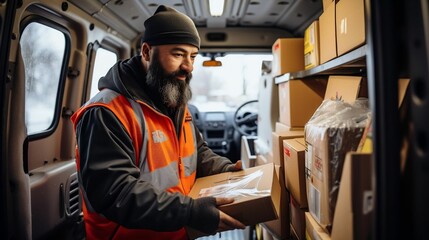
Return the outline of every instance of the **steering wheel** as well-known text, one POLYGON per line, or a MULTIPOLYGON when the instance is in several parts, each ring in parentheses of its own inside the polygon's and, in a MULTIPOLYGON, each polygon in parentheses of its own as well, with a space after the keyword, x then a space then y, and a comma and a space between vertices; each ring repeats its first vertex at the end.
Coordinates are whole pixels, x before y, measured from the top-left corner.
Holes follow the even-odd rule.
POLYGON ((258 100, 252 100, 250 101, 245 102, 240 106, 238 107, 234 114, 233 121, 234 128, 242 135, 247 136, 252 136, 257 134, 257 126, 258 114, 257 112, 247 111, 241 111, 246 107, 250 106, 250 105, 258 102, 258 100))

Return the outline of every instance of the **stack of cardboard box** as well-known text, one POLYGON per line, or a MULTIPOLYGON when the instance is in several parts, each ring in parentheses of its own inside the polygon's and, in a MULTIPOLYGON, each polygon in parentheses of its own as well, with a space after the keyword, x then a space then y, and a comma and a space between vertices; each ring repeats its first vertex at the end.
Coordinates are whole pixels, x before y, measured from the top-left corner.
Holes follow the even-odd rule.
MULTIPOLYGON (((266 140, 268 132, 261 132, 258 125, 258 138, 255 142, 255 147, 257 156, 255 165, 263 165, 269 163, 273 163, 277 166, 280 185, 281 187, 281 197, 280 214, 279 219, 272 221, 262 223, 263 229, 267 231, 275 239, 290 239, 290 206, 291 196, 286 187, 285 175, 284 154, 283 141, 289 139, 304 138, 304 127, 306 123, 323 100, 324 95, 327 83, 326 78, 322 78, 309 81, 305 81, 297 79, 278 84, 274 87, 279 91, 274 95, 278 96, 277 102, 271 105, 271 108, 278 106, 277 110, 278 116, 275 123, 275 127, 271 133, 271 137, 270 142, 266 140), (270 144, 267 151, 263 151, 265 148, 264 141, 270 144)), ((275 77, 288 72, 295 72, 304 70, 304 46, 302 37, 293 39, 278 39, 273 45, 273 59, 271 76, 275 77)), ((262 118, 268 118, 265 116, 259 116, 262 118)), ((299 203, 297 207, 301 208, 299 203)))
MULTIPOLYGON (((288 72, 294 72, 304 70, 304 59, 303 50, 304 46, 302 38, 278 39, 273 45, 272 49, 273 53, 272 70, 270 75, 271 79, 261 78, 263 85, 259 100, 263 104, 261 114, 260 119, 271 119, 271 125, 265 124, 260 127, 258 121, 258 138, 255 142, 255 147, 257 155, 255 166, 258 166, 273 163, 276 167, 281 190, 281 195, 280 214, 278 219, 261 223, 265 236, 269 236, 275 239, 289 239, 290 235, 289 204, 290 196, 287 190, 286 191, 283 161, 283 140, 291 138, 304 137, 304 132, 303 130, 305 119, 299 115, 299 108, 304 105, 292 107, 294 112, 294 118, 288 118, 294 122, 293 127, 279 122, 279 118, 283 118, 284 113, 280 113, 285 106, 279 107, 282 102, 279 98, 280 93, 284 99, 284 92, 279 90, 280 86, 274 83, 274 77, 281 75, 288 72), (270 105, 264 104, 270 101, 270 105), (274 100, 273 96, 277 97, 274 100)), ((312 90, 301 81, 293 83, 292 89, 307 89, 308 92, 312 90)), ((300 96, 295 95, 296 91, 292 91, 294 102, 300 102, 300 96)), ((312 114, 307 114, 309 118, 312 114)))
POLYGON ((319 65, 327 62, 352 50, 363 45, 366 41, 364 4, 364 0, 323 0, 323 13, 305 29, 304 40, 305 70, 310 69, 319 65))
POLYGON ((257 165, 263 165, 272 162, 276 167, 278 178, 280 185, 281 191, 280 202, 281 200, 280 209, 280 214, 278 219, 273 221, 265 222, 261 224, 275 239, 288 239, 290 235, 290 211, 289 206, 290 196, 289 192, 286 188, 285 181, 284 169, 283 156, 283 140, 296 138, 303 137, 304 133, 303 129, 297 130, 279 131, 277 128, 278 124, 276 124, 276 129, 272 133, 272 149, 269 154, 265 155, 258 155, 257 160, 257 165))
MULTIPOLYGON (((304 127, 325 99, 339 99, 345 101, 352 101, 361 96, 367 97, 367 89, 366 82, 362 77, 334 76, 325 77, 319 76, 305 79, 290 79, 278 84, 271 89, 278 88, 278 102, 271 98, 273 108, 278 106, 278 110, 272 120, 278 115, 278 120, 275 124, 275 128, 272 132, 272 140, 267 137, 268 131, 258 131, 258 139, 254 141, 257 154, 255 165, 262 165, 268 163, 274 163, 280 169, 279 178, 280 184, 284 186, 284 193, 281 198, 283 213, 277 221, 277 227, 270 227, 270 224, 263 224, 272 234, 276 238, 288 238, 291 231, 295 238, 305 239, 305 212, 308 208, 306 193, 305 169, 304 165, 305 139, 304 127), (287 229, 286 223, 293 228, 286 230, 277 231, 272 229, 287 229), (292 159, 286 154, 296 154, 296 158, 292 159), (288 220, 281 218, 287 214, 288 220)), ((337 57, 360 46, 365 43, 365 37, 364 0, 323 0, 323 7, 324 11, 321 16, 310 24, 306 30, 303 38, 282 38, 274 42, 272 49, 273 56, 272 67, 270 78, 275 78, 281 75, 310 69, 337 57)), ((271 91, 270 96, 274 96, 271 91)))
POLYGON ((352 50, 366 43, 365 26, 364 0, 323 0, 323 12, 319 18, 320 65, 327 62, 352 50))
POLYGON ((327 79, 323 77, 318 78, 304 80, 300 79, 292 79, 278 84, 279 96, 279 118, 275 130, 272 134, 273 140, 273 162, 280 165, 282 171, 281 180, 284 184, 286 189, 285 204, 288 203, 285 207, 290 211, 285 222, 288 226, 292 235, 297 236, 303 240, 303 231, 305 224, 305 220, 303 214, 308 205, 300 200, 296 201, 301 196, 295 196, 295 192, 291 192, 291 185, 287 186, 288 183, 286 174, 291 174, 296 176, 300 175, 298 168, 288 170, 284 160, 285 156, 284 141, 288 140, 293 141, 298 138, 304 138, 304 127, 315 111, 319 107, 323 100, 327 84, 327 79), (289 170, 289 173, 285 173, 289 170))
POLYGON ((305 239, 305 213, 308 209, 306 190, 305 165, 305 142, 304 138, 296 138, 294 139, 288 139, 283 141, 284 161, 284 168, 286 187, 290 193, 290 219, 291 235, 296 239, 305 239))

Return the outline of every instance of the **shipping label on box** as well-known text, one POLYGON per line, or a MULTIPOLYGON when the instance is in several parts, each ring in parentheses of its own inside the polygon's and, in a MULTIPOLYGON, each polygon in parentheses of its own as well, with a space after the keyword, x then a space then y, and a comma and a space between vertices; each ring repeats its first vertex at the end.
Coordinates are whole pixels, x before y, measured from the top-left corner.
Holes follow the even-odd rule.
POLYGON ((305 30, 304 37, 304 62, 305 70, 315 67, 319 65, 319 22, 320 21, 316 20, 305 30))
POLYGON ((322 189, 325 188, 324 181, 326 181, 323 176, 328 175, 323 172, 324 168, 323 160, 326 148, 317 146, 320 143, 315 143, 311 141, 306 141, 306 170, 307 174, 306 183, 307 199, 308 207, 310 212, 316 220, 320 223, 329 221, 327 217, 328 215, 326 212, 328 203, 326 198, 322 198, 320 194, 327 190, 322 189))

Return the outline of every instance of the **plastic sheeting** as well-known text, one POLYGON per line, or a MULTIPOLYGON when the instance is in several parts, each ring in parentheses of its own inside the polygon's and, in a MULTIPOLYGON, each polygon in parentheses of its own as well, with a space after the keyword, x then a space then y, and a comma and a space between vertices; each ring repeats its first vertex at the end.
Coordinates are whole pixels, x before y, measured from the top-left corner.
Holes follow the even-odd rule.
POLYGON ((307 177, 311 176, 311 183, 308 198, 310 211, 322 225, 330 225, 333 219, 344 160, 347 152, 356 150, 360 142, 366 126, 371 117, 368 100, 366 99, 358 99, 352 104, 336 100, 324 100, 305 126, 305 138, 307 143, 306 164, 307 177), (325 201, 326 193, 328 206, 321 206, 325 201), (317 191, 310 191, 316 189, 317 191), (314 194, 316 192, 316 199, 314 194))

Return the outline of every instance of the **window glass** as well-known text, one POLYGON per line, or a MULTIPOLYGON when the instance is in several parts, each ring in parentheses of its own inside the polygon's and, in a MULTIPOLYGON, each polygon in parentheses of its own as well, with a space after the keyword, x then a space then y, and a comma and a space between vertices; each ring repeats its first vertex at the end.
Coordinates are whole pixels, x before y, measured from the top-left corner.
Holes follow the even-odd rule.
POLYGON ((245 102, 258 99, 258 86, 261 75, 262 61, 272 61, 272 54, 229 54, 223 57, 217 57, 216 60, 222 61, 222 66, 216 67, 203 67, 202 62, 206 60, 210 60, 210 58, 199 55, 195 60, 192 81, 191 79, 192 98, 190 103, 195 105, 201 111, 232 111, 245 102))
POLYGON ((114 52, 107 50, 103 48, 98 48, 96 52, 96 54, 93 73, 91 84, 91 88, 90 97, 91 98, 99 91, 98 88, 98 82, 101 77, 105 76, 108 71, 117 61, 117 56, 114 52))
POLYGON ((21 52, 25 69, 25 121, 29 135, 47 130, 53 123, 56 101, 59 88, 60 78, 65 52, 66 39, 64 33, 58 30, 40 23, 33 22, 26 26, 23 32, 20 40, 21 52))

